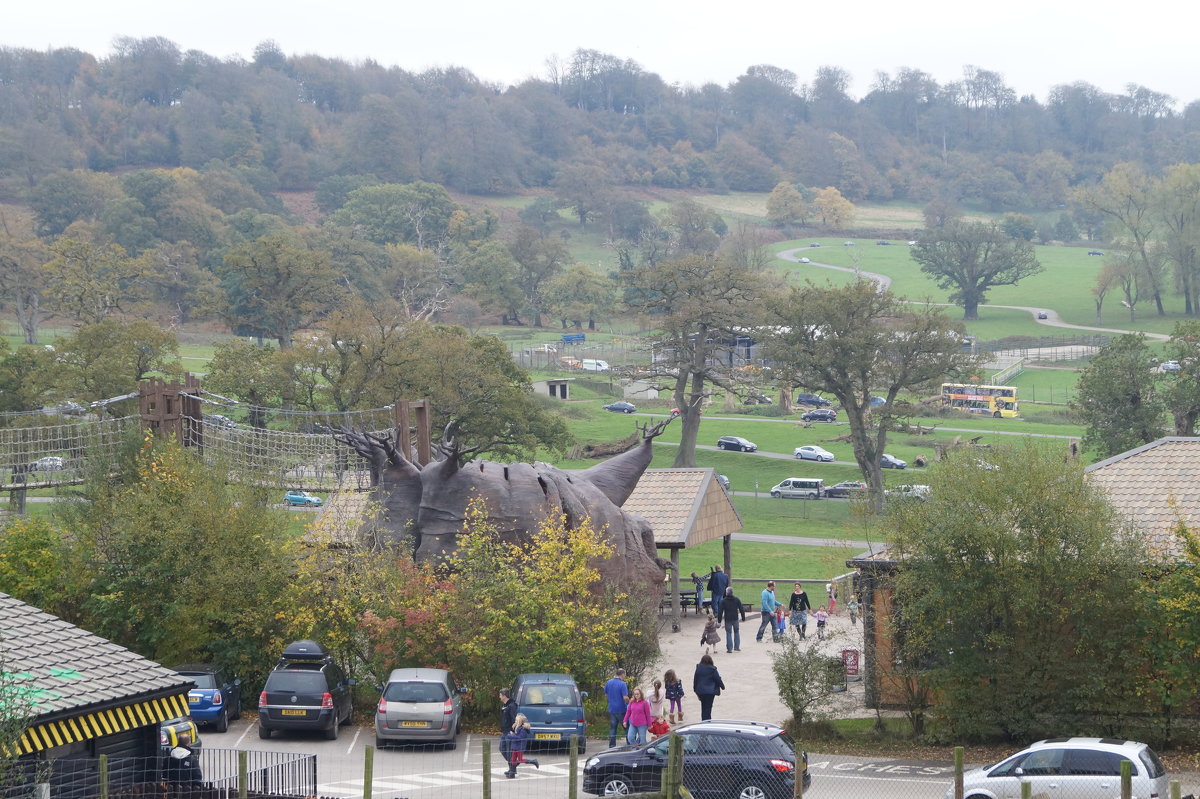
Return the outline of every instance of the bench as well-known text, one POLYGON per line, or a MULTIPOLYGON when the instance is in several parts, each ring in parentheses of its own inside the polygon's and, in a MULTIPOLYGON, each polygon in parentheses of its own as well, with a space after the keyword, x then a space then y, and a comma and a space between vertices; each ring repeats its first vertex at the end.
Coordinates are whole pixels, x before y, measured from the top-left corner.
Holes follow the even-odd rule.
MULTIPOLYGON (((697 591, 682 591, 678 592, 679 606, 685 612, 688 607, 695 607, 697 615, 710 607, 711 602, 710 598, 701 596, 697 602, 697 591)), ((660 614, 672 607, 672 597, 671 592, 666 592, 660 603, 660 614)))

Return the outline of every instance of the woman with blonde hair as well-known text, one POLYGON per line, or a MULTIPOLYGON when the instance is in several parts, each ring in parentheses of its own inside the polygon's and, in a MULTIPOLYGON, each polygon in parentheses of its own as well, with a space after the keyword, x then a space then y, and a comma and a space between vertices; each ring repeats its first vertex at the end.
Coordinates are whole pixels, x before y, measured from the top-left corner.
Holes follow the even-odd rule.
POLYGON ((540 769, 540 763, 535 759, 525 759, 524 752, 531 736, 531 726, 525 714, 518 713, 515 718, 512 730, 506 734, 504 742, 509 743, 508 752, 509 769, 504 773, 507 778, 515 778, 518 764, 528 762, 540 769))

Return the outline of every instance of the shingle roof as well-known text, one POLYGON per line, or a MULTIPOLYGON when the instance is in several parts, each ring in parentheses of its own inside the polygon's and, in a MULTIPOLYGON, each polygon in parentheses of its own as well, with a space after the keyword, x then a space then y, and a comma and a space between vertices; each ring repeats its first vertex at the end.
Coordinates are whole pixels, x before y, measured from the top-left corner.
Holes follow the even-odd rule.
POLYGON ((644 472, 634 491, 621 508, 639 514, 651 522, 657 547, 672 548, 693 546, 742 530, 743 523, 729 496, 716 479, 714 470, 710 468, 678 468, 674 469, 649 469, 644 472))
POLYGON ((30 703, 36 722, 108 706, 186 692, 193 684, 191 680, 120 646, 6 594, 0 593, 0 656, 3 668, 25 701, 30 703))
POLYGON ((1148 546, 1164 560, 1174 560, 1182 556, 1181 544, 1173 532, 1180 520, 1193 529, 1200 527, 1200 438, 1166 437, 1091 465, 1085 469, 1094 484, 1104 489, 1115 509, 1130 520, 1133 525, 1144 533, 1148 546))

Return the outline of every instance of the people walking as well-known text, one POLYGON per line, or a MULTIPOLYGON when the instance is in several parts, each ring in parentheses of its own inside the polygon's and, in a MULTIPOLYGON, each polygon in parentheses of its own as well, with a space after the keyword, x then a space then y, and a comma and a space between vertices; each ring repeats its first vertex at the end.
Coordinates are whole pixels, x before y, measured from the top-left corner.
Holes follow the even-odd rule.
POLYGON ((801 582, 796 582, 789 600, 790 622, 792 627, 798 634, 801 639, 805 639, 808 618, 808 614, 812 609, 808 596, 801 582))
POLYGON ((666 697, 663 688, 663 684, 661 680, 655 680, 653 683, 653 690, 645 697, 650 704, 652 716, 656 719, 663 716, 663 708, 666 697))
POLYGON ((823 605, 817 609, 815 614, 817 630, 817 636, 818 640, 823 640, 827 621, 829 615, 825 605, 823 605))
POLYGON ((664 675, 664 689, 668 704, 669 722, 673 724, 684 719, 684 715, 682 707, 682 699, 685 694, 683 685, 673 669, 668 669, 664 675))
POLYGON ((740 621, 745 621, 746 617, 744 605, 739 598, 734 595, 732 586, 728 586, 722 599, 717 614, 717 620, 724 623, 726 648, 728 652, 740 651, 740 621))
POLYGON ((776 598, 774 593, 775 585, 774 581, 768 581, 760 597, 761 623, 756 635, 756 641, 761 643, 767 626, 771 627, 773 640, 778 638, 778 632, 773 620, 776 608, 782 605, 776 598))
POLYGON ((860 604, 857 599, 857 595, 851 594, 848 602, 847 603, 847 607, 852 625, 856 625, 858 613, 860 608, 860 604))
POLYGON ((712 708, 714 700, 725 686, 711 656, 706 654, 702 656, 700 661, 696 668, 693 683, 693 690, 696 694, 701 704, 701 721, 712 719, 712 708))
POLYGON ((649 702, 645 697, 641 688, 634 688, 624 719, 627 729, 627 743, 632 744, 641 744, 647 742, 647 730, 654 719, 649 702))
POLYGON ((609 741, 609 748, 616 746, 616 736, 618 728, 623 722, 626 713, 629 693, 628 688, 624 680, 625 672, 624 668, 618 668, 615 672, 615 676, 609 679, 605 684, 604 689, 608 702, 608 710, 610 718, 609 741))
POLYGON ((531 736, 531 725, 524 714, 518 713, 515 718, 513 727, 506 737, 510 743, 509 762, 509 767, 505 774, 507 778, 515 778, 518 766, 522 763, 529 763, 540 769, 540 762, 535 759, 525 759, 524 753, 531 736))
POLYGON ((711 611, 706 613, 707 619, 700 643, 704 648, 704 653, 708 654, 711 650, 714 654, 717 650, 717 646, 720 642, 720 637, 716 620, 713 616, 711 611))

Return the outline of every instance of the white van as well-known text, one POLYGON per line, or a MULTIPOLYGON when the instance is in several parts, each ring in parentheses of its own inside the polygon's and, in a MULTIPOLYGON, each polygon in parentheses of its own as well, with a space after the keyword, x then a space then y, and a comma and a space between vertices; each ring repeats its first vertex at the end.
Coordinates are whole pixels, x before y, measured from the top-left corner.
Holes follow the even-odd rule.
POLYGON ((582 359, 582 368, 584 371, 597 372, 606 372, 610 371, 610 367, 607 361, 595 359, 582 359))
POLYGON ((770 489, 771 497, 781 498, 820 499, 824 493, 823 480, 818 478, 788 478, 770 489))

